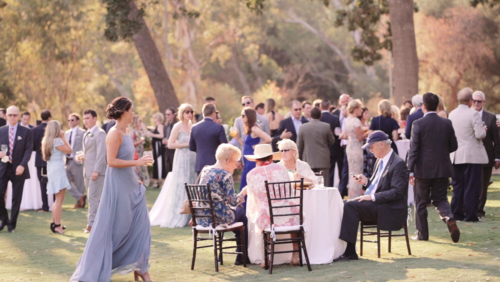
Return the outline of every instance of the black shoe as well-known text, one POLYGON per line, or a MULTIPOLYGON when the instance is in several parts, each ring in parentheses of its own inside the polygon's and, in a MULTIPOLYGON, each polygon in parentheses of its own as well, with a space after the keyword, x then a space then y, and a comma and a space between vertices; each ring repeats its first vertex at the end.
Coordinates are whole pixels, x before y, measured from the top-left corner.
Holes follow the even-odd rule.
POLYGON ((7 221, 1 221, 0 224, 0 231, 2 231, 7 224, 7 221))
POLYGON ((456 224, 456 220, 454 218, 450 218, 446 223, 451 237, 453 242, 456 243, 459 241, 460 235, 460 231, 457 226, 456 224))
POLYGON ((357 254, 355 253, 347 256, 343 255, 338 258, 333 260, 333 262, 347 261, 352 260, 358 260, 359 258, 357 254))
POLYGON ((9 234, 10 233, 14 233, 15 231, 15 230, 11 225, 7 225, 8 229, 9 234))
MULTIPOLYGON (((234 263, 234 265, 239 266, 239 265, 243 265, 243 260, 242 255, 238 254, 234 263)), ((248 265, 250 262, 250 260, 247 256, 246 261, 248 265)))

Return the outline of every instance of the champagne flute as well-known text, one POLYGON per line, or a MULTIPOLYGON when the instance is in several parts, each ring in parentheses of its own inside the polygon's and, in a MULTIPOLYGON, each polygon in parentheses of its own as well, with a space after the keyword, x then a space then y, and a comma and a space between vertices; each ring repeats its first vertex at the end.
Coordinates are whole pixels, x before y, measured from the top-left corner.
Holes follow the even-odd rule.
MULTIPOLYGON (((153 158, 152 151, 144 151, 143 156, 148 156, 152 158, 153 158)), ((154 158, 152 161, 147 163, 148 166, 152 166, 154 163, 154 158)))

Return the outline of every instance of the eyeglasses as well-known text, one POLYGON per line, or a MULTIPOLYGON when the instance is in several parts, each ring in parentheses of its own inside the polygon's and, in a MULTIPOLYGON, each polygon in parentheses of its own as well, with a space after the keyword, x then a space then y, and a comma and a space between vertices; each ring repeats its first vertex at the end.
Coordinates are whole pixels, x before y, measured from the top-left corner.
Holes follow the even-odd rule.
POLYGON ((246 101, 248 102, 244 102, 243 101, 242 106, 250 105, 251 103, 251 101, 246 101))
POLYGON ((291 151, 293 149, 284 149, 279 151, 282 152, 282 153, 291 151))
POLYGON ((479 103, 479 104, 484 102, 484 100, 472 100, 474 104, 475 103, 479 103))
POLYGON ((192 114, 195 112, 191 110, 192 111, 188 110, 186 111, 184 111, 184 113, 188 114, 192 114))
POLYGON ((16 117, 19 115, 17 114, 7 114, 8 117, 16 117))
POLYGON ((292 109, 295 111, 301 111, 301 108, 296 108, 298 109, 292 109))
POLYGON ((73 119, 69 119, 68 122, 74 122, 76 120, 73 119))

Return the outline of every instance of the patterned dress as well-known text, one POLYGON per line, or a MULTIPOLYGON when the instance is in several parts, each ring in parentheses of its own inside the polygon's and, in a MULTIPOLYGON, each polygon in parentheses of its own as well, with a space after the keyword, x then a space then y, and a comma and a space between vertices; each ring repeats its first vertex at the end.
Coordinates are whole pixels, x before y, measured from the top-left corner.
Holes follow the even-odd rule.
MULTIPOLYGON (((348 143, 346 147, 347 161, 348 159, 349 176, 351 173, 357 175, 363 173, 364 159, 362 146, 364 141, 358 141, 356 133, 356 128, 362 126, 361 121, 357 118, 353 117, 349 117, 346 121, 345 129, 348 136, 348 143)), ((348 198, 351 199, 355 198, 364 194, 362 187, 362 185, 357 183, 352 177, 349 177, 349 187, 348 198)))
MULTIPOLYGON (((145 186, 149 186, 150 181, 148 171, 146 166, 136 166, 134 169, 140 181, 141 180, 145 186)), ((143 136, 144 138, 144 134, 141 131, 133 129, 132 129, 130 133, 131 138, 134 143, 140 141, 143 136)), ((136 146, 135 145, 136 155, 139 159, 143 157, 144 149, 144 143, 142 143, 136 146)))
MULTIPOLYGON (((222 224, 230 224, 234 222, 235 216, 233 211, 230 206, 237 206, 237 196, 234 190, 234 184, 232 176, 229 172, 221 168, 214 166, 208 166, 201 171, 200 184, 210 184, 210 187, 214 206, 213 206, 216 219, 216 226, 222 224)), ((197 218, 197 224, 206 227, 211 224, 211 218, 197 218)), ((203 215, 210 215, 210 211, 206 210, 203 215)), ((198 211, 198 214, 201 215, 203 211, 198 211)))

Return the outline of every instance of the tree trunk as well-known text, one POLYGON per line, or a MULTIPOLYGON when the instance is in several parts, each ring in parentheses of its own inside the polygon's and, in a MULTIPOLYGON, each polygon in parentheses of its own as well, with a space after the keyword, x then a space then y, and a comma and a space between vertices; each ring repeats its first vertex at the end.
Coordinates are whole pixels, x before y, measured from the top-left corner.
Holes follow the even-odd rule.
MULTIPOLYGON (((132 37, 134 44, 149 78, 151 86, 153 89, 161 112, 163 113, 169 107, 177 108, 180 105, 176 95, 175 90, 163 64, 162 58, 154 41, 151 35, 148 27, 144 19, 140 19, 142 28, 136 33, 132 37)), ((134 1, 129 1, 131 9, 129 17, 134 18, 136 17, 138 10, 134 1)))
POLYGON ((389 7, 392 38, 392 51, 394 66, 394 103, 398 106, 402 104, 404 100, 411 99, 412 96, 418 93, 418 59, 417 55, 413 13, 414 4, 412 0, 389 0, 389 7))

